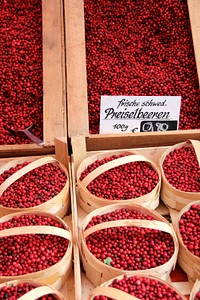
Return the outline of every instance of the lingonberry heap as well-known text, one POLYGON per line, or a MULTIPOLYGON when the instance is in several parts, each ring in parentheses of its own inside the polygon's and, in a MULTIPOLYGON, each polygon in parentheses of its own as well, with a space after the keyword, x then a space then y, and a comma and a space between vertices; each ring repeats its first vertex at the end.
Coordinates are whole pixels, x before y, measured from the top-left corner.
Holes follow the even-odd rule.
POLYGON ((100 105, 100 101, 101 95, 145 96, 181 96, 181 105, 179 129, 193 129, 200 128, 200 121, 199 117, 200 105, 200 94, 189 17, 187 5, 187 0, 168 0, 164 1, 156 0, 104 0, 98 1, 84 0, 86 43, 87 83, 90 133, 99 133, 100 105))
MULTIPOLYGON (((140 161, 142 162, 133 162, 122 165, 111 169, 107 171, 100 175, 91 182, 86 188, 95 196, 113 200, 128 199, 137 198, 144 195, 149 193, 155 188, 158 183, 159 177, 157 172, 153 168, 150 164, 140 161)), ((101 160, 97 160, 86 168, 82 173, 79 180, 82 180, 92 171, 105 163, 124 156, 123 154, 121 155, 114 155, 110 157, 105 158, 101 160)))
MULTIPOLYGON (((97 259, 113 267, 124 270, 145 270, 159 266, 167 262, 172 256, 174 252, 174 243, 170 234, 158 230, 147 228, 131 226, 131 227, 126 226, 122 227, 118 227, 108 228, 99 230, 91 234, 86 237, 86 243, 89 250, 97 259)), ((87 228, 94 226, 94 225, 109 221, 128 219, 134 219, 153 220, 153 217, 147 215, 137 211, 123 208, 101 215, 94 216, 88 224, 87 228)))
POLYGON ((199 165, 194 148, 192 147, 187 147, 177 148, 172 151, 166 156, 162 166, 166 178, 169 183, 174 187, 179 190, 187 192, 200 192, 200 169, 199 165))
POLYGON ((200 205, 195 205, 195 204, 191 206, 189 210, 182 215, 180 220, 179 221, 179 229, 183 242, 189 251, 195 255, 196 256, 200 257, 200 209, 200 205))
POLYGON ((27 1, 21 0, 1 0, 0 5, 1 16, 0 23, 0 77, 0 144, 15 144, 30 143, 30 141, 25 135, 15 134, 10 129, 22 130, 33 124, 31 131, 38 137, 42 139, 43 131, 43 85, 42 42, 42 0, 36 0, 27 1))
MULTIPOLYGON (((20 275, 27 274, 39 271, 44 270, 60 261, 66 253, 68 247, 69 241, 64 238, 55 235, 43 234, 25 234, 13 236, 5 237, 0 239, 0 276, 15 276, 20 275)), ((0 230, 17 227, 25 226, 38 225, 42 225, 55 226, 63 229, 63 225, 54 220, 49 217, 32 214, 28 215, 16 216, 12 219, 6 222, 0 223, 0 230)))
MULTIPOLYGON (((37 168, 33 170, 21 177, 11 185, 7 188, 0 198, 0 205, 7 207, 14 208, 25 208, 37 206, 49 200, 58 194, 59 194, 65 185, 67 180, 66 175, 59 167, 53 164, 47 164, 37 168)), ((26 162, 11 168, 0 175, 0 185, 8 178, 17 171, 30 163, 26 162)))
MULTIPOLYGON (((174 289, 164 283, 152 278, 149 278, 140 276, 136 276, 128 277, 124 275, 123 279, 114 279, 114 280, 109 286, 123 291, 138 298, 138 299, 147 300, 159 300, 157 299, 166 300, 168 299, 173 300, 181 300, 182 298, 174 289)), ((94 300, 114 300, 114 299, 107 297, 99 295, 94 297, 94 300)))
MULTIPOLYGON (((18 283, 20 284, 9 286, 3 286, 0 290, 0 300, 6 300, 4 299, 12 300, 16 300, 22 296, 23 295, 36 288, 32 285, 28 283, 18 283)), ((48 295, 38 298, 38 300, 55 300, 56 298, 52 295, 48 295)))

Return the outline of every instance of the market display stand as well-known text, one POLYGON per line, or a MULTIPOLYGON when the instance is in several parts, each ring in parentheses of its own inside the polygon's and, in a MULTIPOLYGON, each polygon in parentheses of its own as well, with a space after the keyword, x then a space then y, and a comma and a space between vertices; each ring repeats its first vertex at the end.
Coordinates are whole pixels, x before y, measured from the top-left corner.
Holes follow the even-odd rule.
MULTIPOLYGON (((80 224, 86 214, 78 205, 78 197, 76 179, 76 171, 79 164, 87 157, 95 153, 107 150, 123 149, 136 150, 157 164, 162 154, 168 145, 171 145, 191 139, 200 140, 200 129, 162 132, 157 132, 126 134, 89 134, 86 65, 86 56, 84 22, 83 0, 42 0, 43 10, 43 87, 44 94, 43 101, 44 108, 43 113, 44 126, 43 131, 45 146, 38 146, 34 144, 20 145, 0 145, 0 166, 11 160, 21 156, 34 156, 39 158, 44 155, 48 155, 53 156, 61 162, 68 168, 70 180, 71 213, 65 217, 65 220, 72 230, 73 240, 73 269, 67 281, 60 291, 67 300, 87 300, 90 292, 94 287, 81 269, 81 262, 79 254, 79 230, 80 224), (72 155, 70 160, 68 149, 68 141, 70 143, 72 155), (66 91, 68 96, 66 109, 66 91), (66 82, 66 71, 69 75, 66 82), (67 139, 68 132, 69 141, 67 139)), ((188 0, 188 5, 190 16, 196 61, 197 69, 200 79, 200 0, 188 0)), ((189 294, 193 283, 188 280, 185 274, 178 269, 171 275, 170 280, 175 287, 185 295, 189 294)), ((169 213, 168 208, 162 205, 157 208, 158 212, 167 217, 169 213)))
POLYGON ((67 137, 66 110, 66 92, 65 69, 64 42, 64 29, 63 6, 63 0, 42 0, 42 21, 43 49, 43 136, 44 146, 39 146, 35 144, 9 145, 0 145, 0 157, 22 156, 33 155, 40 155, 54 153, 54 139, 56 136, 61 137, 67 137))

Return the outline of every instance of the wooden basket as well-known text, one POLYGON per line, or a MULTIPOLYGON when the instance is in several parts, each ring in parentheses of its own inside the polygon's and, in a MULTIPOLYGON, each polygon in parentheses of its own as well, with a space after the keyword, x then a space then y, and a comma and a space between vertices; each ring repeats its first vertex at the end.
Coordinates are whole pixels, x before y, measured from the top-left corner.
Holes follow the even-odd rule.
POLYGON ((120 151, 105 152, 91 156, 85 159, 79 166, 77 170, 77 179, 79 194, 79 201, 80 205, 85 212, 90 212, 97 208, 108 205, 116 203, 136 204, 144 206, 149 208, 154 209, 159 205, 159 195, 161 184, 161 177, 159 169, 156 164, 149 160, 145 157, 134 151, 130 151, 118 150, 120 151), (101 198, 96 196, 89 192, 87 188, 88 184, 97 177, 101 174, 115 167, 128 163, 137 161, 141 161, 146 162, 152 166, 159 176, 158 182, 154 189, 149 193, 140 197, 126 200, 114 200, 101 198), (97 160, 100 160, 106 157, 109 157, 115 154, 115 155, 126 154, 125 157, 118 158, 112 161, 108 162, 97 168, 88 174, 82 181, 79 179, 83 171, 92 163, 97 160))
POLYGON ((0 290, 5 286, 10 287, 15 286, 19 284, 22 284, 27 283, 35 287, 36 288, 28 292, 19 298, 17 299, 20 300, 35 300, 45 295, 52 294, 58 300, 65 300, 65 297, 50 285, 43 285, 37 281, 29 280, 23 281, 25 280, 15 280, 7 282, 6 282, 0 285, 0 290))
POLYGON ((200 292, 200 281, 198 280, 197 280, 194 285, 191 291, 190 298, 190 300, 195 300, 195 297, 198 292, 200 292))
POLYGON ((173 229, 166 219, 164 218, 155 211, 148 210, 148 209, 138 205, 113 204, 96 210, 87 215, 83 221, 80 236, 81 243, 80 247, 80 251, 84 268, 86 272, 86 275, 91 282, 96 286, 116 276, 124 274, 130 274, 134 275, 138 273, 151 275, 165 280, 169 275, 171 271, 175 266, 177 258, 178 252, 178 241, 175 233, 173 229), (86 237, 92 233, 99 230, 119 226, 133 226, 156 229, 164 231, 169 233, 173 237, 174 245, 174 252, 172 256, 169 261, 164 264, 160 266, 145 270, 141 270, 130 271, 118 269, 107 265, 97 259, 88 249, 86 242, 86 237), (155 220, 151 221, 147 220, 134 220, 130 219, 105 222, 94 226, 86 230, 85 229, 92 218, 97 215, 101 215, 122 208, 127 208, 141 212, 153 217, 155 220))
MULTIPOLYGON (((120 275, 122 276, 118 276, 102 284, 98 287, 93 290, 90 295, 88 299, 89 300, 93 300, 95 296, 100 295, 101 295, 113 298, 116 300, 122 300, 120 299, 129 300, 136 300, 140 299, 123 291, 112 287, 109 287, 110 284, 116 279, 120 280, 123 279, 124 275, 120 275)), ((139 272, 139 273, 136 274, 136 276, 145 277, 150 279, 154 279, 166 285, 172 289, 180 296, 182 300, 186 300, 186 298, 182 295, 181 295, 179 291, 172 286, 166 282, 160 279, 156 278, 152 276, 145 275, 139 272)), ((132 275, 125 274, 128 276, 126 277, 132 277, 132 275)))
POLYGON ((10 168, 22 163, 27 162, 31 162, 31 163, 19 170, 4 181, 0 186, 0 197, 6 189, 13 183, 21 177, 34 169, 46 164, 51 163, 58 165, 63 172, 65 173, 66 177, 66 183, 62 190, 56 196, 45 202, 37 206, 32 207, 28 208, 11 208, 0 205, 0 216, 2 216, 13 213, 22 211, 29 212, 36 210, 47 212, 54 214, 62 218, 66 213, 68 209, 70 204, 69 195, 69 179, 68 172, 64 165, 63 165, 57 160, 51 157, 44 157, 36 160, 33 156, 32 158, 23 158, 11 161, 0 168, 0 175, 5 171, 10 169, 10 168))
POLYGON ((184 146, 188 147, 193 146, 196 153, 199 164, 200 164, 200 141, 196 140, 189 140, 186 142, 177 144, 173 146, 168 148, 163 154, 160 160, 160 166, 162 178, 161 198, 165 203, 166 205, 177 210, 181 210, 183 207, 192 202, 200 199, 200 192, 185 192, 177 189, 170 184, 169 183, 166 178, 162 167, 163 163, 165 159, 166 155, 173 151, 175 149, 179 149, 183 147, 184 146))
POLYGON ((60 218, 49 213, 43 212, 35 211, 28 213, 24 212, 12 214, 0 218, 1 223, 5 222, 11 219, 16 216, 20 216, 29 214, 33 214, 33 213, 37 215, 49 217, 53 220, 58 222, 58 223, 62 224, 64 229, 52 226, 28 226, 18 227, 2 230, 0 232, 0 238, 2 237, 9 236, 25 234, 47 234, 56 235, 62 237, 69 240, 68 248, 65 254, 61 260, 54 265, 46 269, 40 271, 22 275, 16 276, 0 276, 0 283, 1 283, 13 280, 36 280, 41 283, 48 284, 52 285, 55 288, 59 290, 65 282, 71 271, 72 267, 72 239, 71 232, 65 222, 60 218))
POLYGON ((176 231, 179 242, 179 249, 178 262, 181 267, 193 281, 195 281, 198 279, 200 279, 200 257, 198 257, 192 254, 186 247, 183 242, 179 229, 179 219, 180 221, 182 215, 187 211, 188 211, 193 204, 197 204, 200 205, 200 200, 189 204, 182 209, 179 214, 175 224, 176 231))

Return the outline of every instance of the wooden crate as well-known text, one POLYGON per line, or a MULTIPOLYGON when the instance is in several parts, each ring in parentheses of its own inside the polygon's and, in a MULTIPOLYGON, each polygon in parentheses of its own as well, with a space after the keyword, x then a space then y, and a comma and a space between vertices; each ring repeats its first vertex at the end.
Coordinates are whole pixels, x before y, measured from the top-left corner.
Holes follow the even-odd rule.
POLYGON ((62 137, 67 136, 66 113, 66 91, 65 68, 64 43, 64 29, 63 6, 63 0, 42 0, 42 19, 43 51, 43 134, 44 146, 39 146, 35 144, 9 145, 0 145, 0 157, 16 156, 54 153, 54 138, 62 136, 62 137))
MULTIPOLYGON (((105 140, 108 145, 108 140, 112 140, 112 146, 107 146, 117 148, 122 138, 127 142, 128 140, 132 147, 160 146, 170 144, 175 138, 178 143, 188 139, 188 137, 195 139, 200 138, 200 129, 175 131, 157 132, 153 133, 149 132, 145 133, 113 134, 89 134, 88 104, 87 91, 86 57, 85 35, 84 20, 84 0, 65 0, 65 15, 66 37, 66 50, 67 76, 68 128, 68 134, 70 138, 76 136, 83 135, 87 137, 87 144, 90 149, 94 150, 97 148, 105 149, 105 140), (114 135, 115 139, 111 139, 114 135)), ((200 17, 199 13, 200 9, 200 0, 188 0, 188 6, 190 17, 193 38, 197 69, 199 76, 199 83, 200 81, 200 33, 199 29, 200 23, 200 17)))

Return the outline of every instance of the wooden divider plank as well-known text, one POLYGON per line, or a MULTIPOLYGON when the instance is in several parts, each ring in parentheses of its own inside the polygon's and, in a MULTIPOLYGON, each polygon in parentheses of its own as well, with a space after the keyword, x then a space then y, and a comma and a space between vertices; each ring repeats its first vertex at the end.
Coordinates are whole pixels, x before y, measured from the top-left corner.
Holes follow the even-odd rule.
POLYGON ((78 247, 79 239, 78 218, 77 206, 76 197, 76 186, 73 161, 69 166, 70 184, 70 192, 71 202, 72 218, 72 222, 73 242, 73 252, 74 272, 74 299, 77 300, 81 300, 82 298, 82 290, 81 273, 80 262, 79 245, 78 247))
POLYGON ((43 129, 45 145, 49 146, 53 145, 55 136, 66 136, 67 132, 66 131, 67 126, 66 123, 66 92, 64 76, 65 72, 64 57, 64 49, 63 16, 62 0, 43 0, 42 4, 43 22, 43 111, 43 129))
POLYGON ((70 138, 77 135, 83 135, 87 136, 89 132, 88 108, 87 91, 86 64, 85 32, 84 25, 84 15, 83 0, 66 0, 65 3, 66 41, 66 48, 67 78, 67 92, 68 126, 68 132, 70 138))
POLYGON ((67 137, 59 137, 55 138, 55 155, 56 159, 60 161, 62 164, 68 168, 68 166, 70 159, 68 151, 68 148, 67 137))

